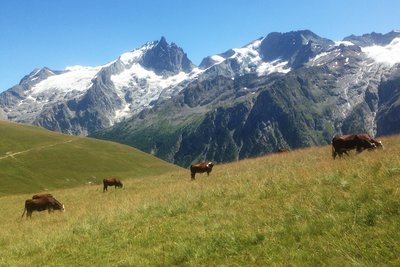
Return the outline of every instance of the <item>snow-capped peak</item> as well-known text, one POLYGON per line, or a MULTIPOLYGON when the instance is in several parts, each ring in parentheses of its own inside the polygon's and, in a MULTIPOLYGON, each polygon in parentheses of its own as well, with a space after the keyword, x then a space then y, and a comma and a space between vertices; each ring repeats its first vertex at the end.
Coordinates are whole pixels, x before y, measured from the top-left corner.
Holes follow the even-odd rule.
POLYGON ((213 66, 221 64, 229 60, 235 60, 240 65, 240 69, 241 73, 246 73, 255 72, 259 75, 264 75, 269 74, 275 72, 286 73, 290 71, 290 69, 287 65, 287 61, 278 60, 274 60, 269 62, 262 59, 260 50, 260 46, 262 42, 262 38, 256 40, 241 48, 234 48, 222 54, 214 55, 204 59, 201 65, 206 68, 210 68, 213 66))
POLYGON ((129 65, 135 62, 139 62, 139 61, 145 53, 147 51, 151 49, 155 46, 156 42, 149 42, 140 48, 133 50, 133 51, 122 54, 119 58, 123 64, 128 65, 129 65))
POLYGON ((89 88, 92 80, 102 67, 103 66, 93 67, 74 66, 70 67, 67 67, 64 72, 58 75, 51 76, 35 85, 31 90, 31 94, 34 95, 41 93, 45 91, 54 91, 56 90, 65 93, 75 90, 79 91, 83 91, 89 88))

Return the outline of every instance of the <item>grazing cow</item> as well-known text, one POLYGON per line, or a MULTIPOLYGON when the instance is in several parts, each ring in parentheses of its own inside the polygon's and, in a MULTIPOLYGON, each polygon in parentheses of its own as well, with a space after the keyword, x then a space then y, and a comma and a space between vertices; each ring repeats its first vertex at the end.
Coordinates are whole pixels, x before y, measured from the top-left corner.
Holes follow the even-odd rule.
POLYGON ((32 196, 32 199, 38 199, 42 198, 47 197, 53 198, 52 194, 48 194, 50 193, 46 194, 37 194, 32 196))
POLYGON ((211 172, 214 165, 212 162, 202 162, 200 163, 192 164, 190 167, 191 175, 191 179, 194 180, 195 178, 195 174, 198 173, 202 173, 207 172, 207 176, 211 172))
POLYGON ((25 206, 24 211, 21 217, 23 217, 26 211, 26 218, 31 218, 33 210, 34 211, 42 211, 46 210, 50 213, 54 210, 66 211, 65 210, 65 208, 63 204, 62 204, 54 198, 52 197, 48 197, 44 196, 44 197, 32 199, 29 199, 25 201, 25 206))
POLYGON ((290 152, 290 149, 288 148, 280 148, 275 152, 279 153, 283 153, 290 152))
POLYGON ((107 189, 108 186, 115 186, 115 188, 119 187, 120 188, 124 187, 123 186, 122 182, 119 180, 115 178, 106 178, 108 179, 103 179, 103 192, 109 191, 107 189))
POLYGON ((332 142, 332 155, 334 160, 338 154, 340 158, 344 154, 348 155, 348 150, 356 149, 357 153, 361 153, 365 149, 371 150, 377 148, 383 148, 382 142, 378 141, 373 138, 368 134, 353 134, 349 135, 337 135, 333 137, 332 142))

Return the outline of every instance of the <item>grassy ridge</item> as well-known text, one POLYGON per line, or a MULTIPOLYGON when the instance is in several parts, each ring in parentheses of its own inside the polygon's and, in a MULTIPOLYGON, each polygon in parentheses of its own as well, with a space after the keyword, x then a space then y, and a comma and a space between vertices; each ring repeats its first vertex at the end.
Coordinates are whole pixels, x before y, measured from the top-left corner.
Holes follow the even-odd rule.
POLYGON ((23 125, 0 121, 0 195, 48 190, 59 188, 66 188, 89 183, 99 183, 103 178, 113 176, 125 179, 158 174, 178 169, 176 167, 133 148, 115 143, 80 137, 60 134, 29 125, 23 125))
POLYGON ((58 266, 234 266, 304 265, 319 266, 357 265, 368 266, 400 265, 400 136, 383 139, 386 146, 385 151, 366 152, 341 160, 332 161, 330 147, 312 148, 216 166, 210 176, 199 175, 195 182, 191 182, 188 170, 180 170, 151 177, 128 180, 124 188, 102 193, 101 186, 84 186, 79 188, 51 191, 66 206, 66 213, 34 213, 32 220, 20 219, 24 199, 31 195, 18 195, 1 197, 3 218, 0 223, 0 265, 21 266, 35 265, 58 266))

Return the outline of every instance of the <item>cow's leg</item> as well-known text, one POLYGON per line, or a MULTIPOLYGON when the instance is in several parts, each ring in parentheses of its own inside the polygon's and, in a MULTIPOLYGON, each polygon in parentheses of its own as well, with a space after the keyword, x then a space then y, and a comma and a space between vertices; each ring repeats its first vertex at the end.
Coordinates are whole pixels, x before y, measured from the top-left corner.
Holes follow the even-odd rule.
POLYGON ((30 219, 32 216, 32 212, 34 211, 28 210, 27 211, 26 217, 28 220, 28 216, 30 219))
POLYGON ((348 155, 347 151, 344 149, 342 149, 337 152, 340 158, 344 158, 343 157, 344 154, 348 155))
POLYGON ((103 192, 106 192, 107 190, 107 185, 104 185, 103 190, 103 192))
POLYGON ((22 216, 20 217, 23 218, 26 211, 27 210, 25 206, 22 216))
POLYGON ((207 172, 208 177, 210 172, 208 171, 207 171, 207 172))
POLYGON ((191 172, 191 180, 195 180, 195 172, 191 172))

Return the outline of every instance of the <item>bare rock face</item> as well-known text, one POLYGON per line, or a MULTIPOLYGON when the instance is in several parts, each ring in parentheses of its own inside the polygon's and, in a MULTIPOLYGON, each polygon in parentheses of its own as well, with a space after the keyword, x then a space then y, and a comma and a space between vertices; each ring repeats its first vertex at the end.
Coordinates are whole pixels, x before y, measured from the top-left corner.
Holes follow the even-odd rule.
POLYGON ((194 66, 182 49, 175 44, 168 44, 164 36, 160 41, 155 45, 153 49, 147 51, 143 57, 141 63, 142 66, 148 69, 154 70, 156 74, 166 75, 177 74, 180 72, 185 72, 187 73, 193 70, 194 66))

